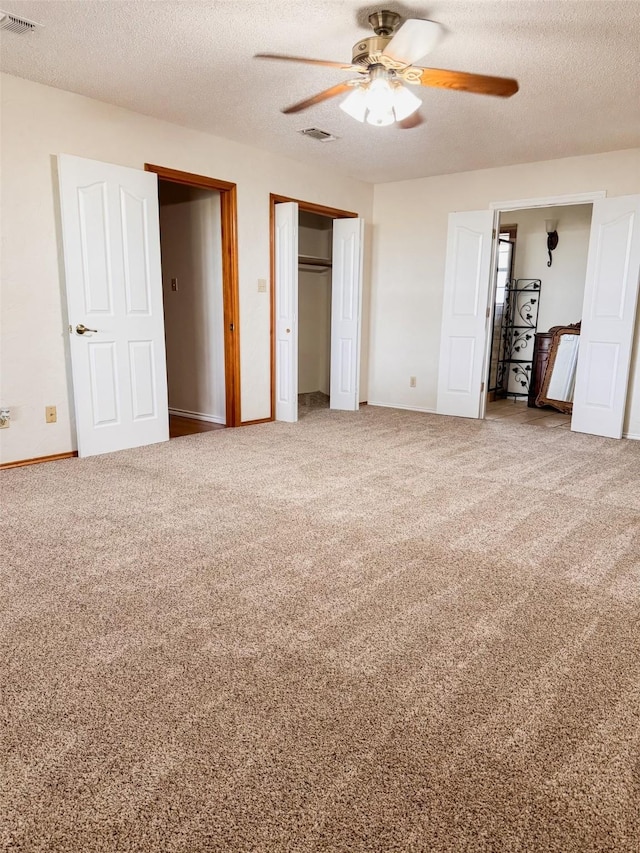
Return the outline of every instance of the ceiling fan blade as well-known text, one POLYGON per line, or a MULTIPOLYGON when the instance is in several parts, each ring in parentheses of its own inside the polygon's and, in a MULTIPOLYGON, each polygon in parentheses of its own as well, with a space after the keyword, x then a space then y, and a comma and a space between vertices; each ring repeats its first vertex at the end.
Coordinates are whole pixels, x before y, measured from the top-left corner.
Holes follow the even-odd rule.
POLYGON ((330 61, 285 55, 265 54, 256 54, 254 58, 285 61, 292 62, 330 67, 348 70, 354 67, 350 64, 341 63, 330 61))
POLYGON ((417 19, 409 19, 404 23, 393 37, 382 54, 398 61, 410 65, 430 52, 436 45, 442 36, 443 30, 439 24, 433 21, 417 19))
POLYGON ((350 91, 353 87, 347 83, 340 83, 309 98, 282 110, 286 114, 297 113, 309 107, 322 102, 328 99, 350 91))
POLYGON ((418 111, 405 118, 400 121, 396 122, 396 126, 402 129, 411 129, 419 126, 424 123, 424 120, 418 111))
POLYGON ((518 83, 515 79, 474 74, 465 72, 430 68, 418 68, 414 70, 421 71, 420 85, 425 86, 451 89, 473 93, 503 97, 509 97, 515 94, 519 89, 518 83))

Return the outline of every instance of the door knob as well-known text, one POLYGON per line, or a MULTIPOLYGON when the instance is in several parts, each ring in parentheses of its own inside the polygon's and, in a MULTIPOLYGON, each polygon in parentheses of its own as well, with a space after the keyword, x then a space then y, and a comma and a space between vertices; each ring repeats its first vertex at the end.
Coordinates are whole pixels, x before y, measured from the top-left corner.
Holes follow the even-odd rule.
POLYGON ((290 328, 286 328, 286 332, 287 334, 290 333, 291 329, 290 331, 290 328))
POLYGON ((97 330, 86 327, 82 324, 78 324, 76 327, 76 333, 79 335, 83 335, 87 332, 97 332, 97 330))

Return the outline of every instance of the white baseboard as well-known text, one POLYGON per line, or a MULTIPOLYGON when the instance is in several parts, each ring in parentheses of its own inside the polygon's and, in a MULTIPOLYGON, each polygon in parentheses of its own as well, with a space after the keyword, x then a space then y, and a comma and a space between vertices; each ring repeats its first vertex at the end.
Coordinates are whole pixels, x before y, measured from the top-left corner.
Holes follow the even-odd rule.
POLYGON ((623 438, 627 439, 636 440, 640 440, 640 433, 623 433, 623 438))
POLYGON ((433 414, 437 414, 436 410, 431 408, 412 406, 394 403, 377 402, 369 400, 368 403, 369 406, 374 406, 398 409, 433 414))
POLYGON ((169 408, 169 414, 171 415, 189 418, 202 421, 225 425, 226 422, 224 417, 215 416, 198 412, 194 412, 172 408, 169 408))

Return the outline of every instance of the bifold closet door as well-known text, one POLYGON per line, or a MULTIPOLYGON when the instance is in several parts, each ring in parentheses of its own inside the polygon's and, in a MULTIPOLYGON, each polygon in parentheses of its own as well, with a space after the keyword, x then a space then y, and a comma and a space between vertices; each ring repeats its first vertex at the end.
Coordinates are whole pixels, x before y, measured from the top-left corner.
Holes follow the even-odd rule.
POLYGON ((331 294, 331 353, 330 408, 338 410, 357 411, 359 406, 360 345, 361 331, 363 247, 364 220, 359 218, 334 219, 333 226, 332 277, 331 294))
POLYGON ((275 322, 276 404, 275 417, 277 421, 294 422, 298 420, 298 218, 298 204, 291 202, 284 202, 275 205, 275 322))

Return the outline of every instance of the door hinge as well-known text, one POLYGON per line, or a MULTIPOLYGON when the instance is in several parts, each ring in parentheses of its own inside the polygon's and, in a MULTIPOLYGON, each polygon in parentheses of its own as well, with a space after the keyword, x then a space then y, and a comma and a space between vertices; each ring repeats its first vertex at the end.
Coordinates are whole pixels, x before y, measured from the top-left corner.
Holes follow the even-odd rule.
POLYGON ((484 392, 485 388, 485 384, 484 380, 481 384, 481 393, 484 392))
POLYGON ((235 326, 234 323, 230 323, 229 329, 233 332, 235 330, 235 326))
POLYGON ((491 308, 487 307, 486 312, 486 318, 488 319, 490 316, 490 309, 491 308))
POLYGON ((496 229, 493 229, 492 232, 492 239, 496 239, 497 233, 496 229))

